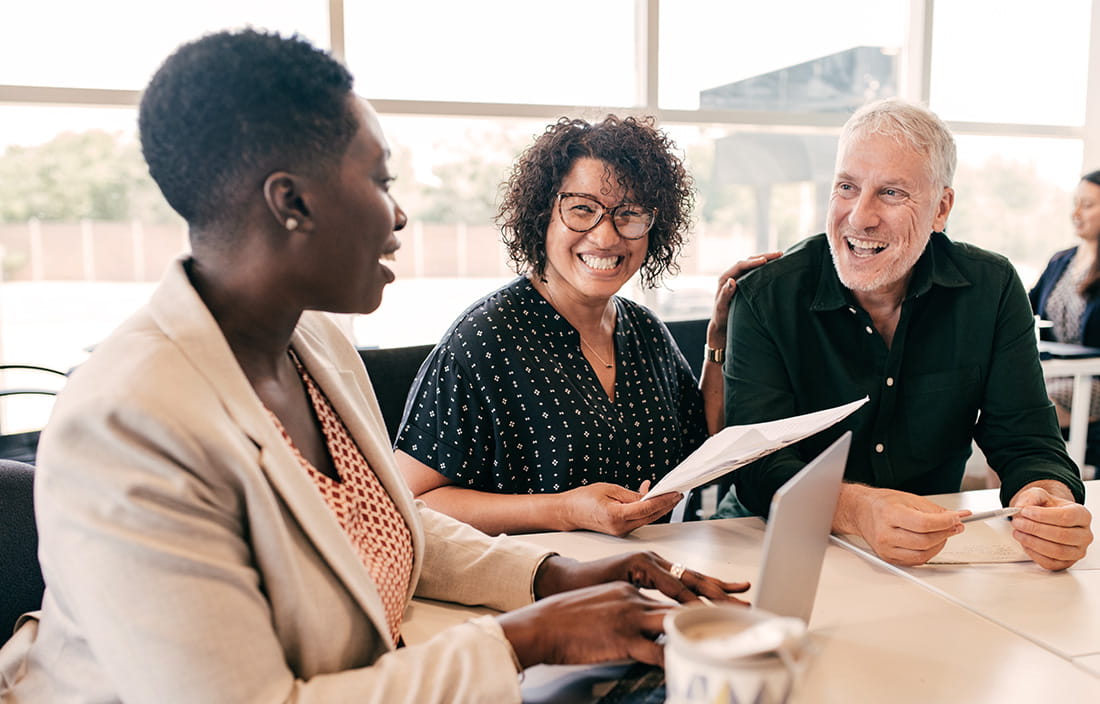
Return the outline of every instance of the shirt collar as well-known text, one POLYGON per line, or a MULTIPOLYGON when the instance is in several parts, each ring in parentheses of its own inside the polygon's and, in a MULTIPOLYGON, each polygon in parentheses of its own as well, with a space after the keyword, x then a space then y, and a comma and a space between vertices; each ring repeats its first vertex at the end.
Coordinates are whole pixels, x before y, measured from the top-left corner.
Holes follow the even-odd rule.
MULTIPOLYGON (((949 288, 971 286, 971 282, 959 269, 948 253, 950 241, 943 232, 933 232, 927 246, 915 265, 906 298, 908 299, 923 295, 929 291, 933 285, 949 288)), ((851 292, 840 282, 831 254, 821 258, 821 269, 817 291, 810 310, 819 311, 833 310, 851 305, 855 302, 851 292)))

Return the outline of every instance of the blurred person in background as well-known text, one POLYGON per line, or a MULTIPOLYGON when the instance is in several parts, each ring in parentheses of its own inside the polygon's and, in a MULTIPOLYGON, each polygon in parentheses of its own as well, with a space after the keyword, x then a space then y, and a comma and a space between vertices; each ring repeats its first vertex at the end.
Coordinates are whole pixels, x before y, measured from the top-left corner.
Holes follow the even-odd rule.
MULTIPOLYGON (((1071 219, 1075 234, 1080 241, 1077 246, 1055 253, 1029 294, 1032 307, 1036 315, 1051 324, 1041 330, 1042 339, 1100 348, 1100 259, 1097 255, 1100 238, 1100 169, 1082 176, 1075 191, 1071 219)), ((1069 428, 1074 382, 1072 377, 1046 379, 1047 390, 1056 410, 1060 426, 1065 430, 1069 428)), ((1089 428, 1085 462, 1094 467, 1100 464, 1100 394, 1100 379, 1094 378, 1089 415, 1089 428)))

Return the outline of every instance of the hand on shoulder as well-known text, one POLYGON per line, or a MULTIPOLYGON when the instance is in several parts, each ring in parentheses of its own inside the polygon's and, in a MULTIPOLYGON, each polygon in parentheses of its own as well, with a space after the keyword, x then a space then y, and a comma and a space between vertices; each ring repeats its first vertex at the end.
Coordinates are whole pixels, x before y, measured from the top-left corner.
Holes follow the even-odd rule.
POLYGON ((778 251, 755 255, 744 260, 738 262, 719 275, 713 311, 708 329, 707 344, 714 349, 724 348, 726 344, 726 335, 730 302, 736 287, 736 279, 749 271, 761 266, 782 256, 782 252, 778 251))

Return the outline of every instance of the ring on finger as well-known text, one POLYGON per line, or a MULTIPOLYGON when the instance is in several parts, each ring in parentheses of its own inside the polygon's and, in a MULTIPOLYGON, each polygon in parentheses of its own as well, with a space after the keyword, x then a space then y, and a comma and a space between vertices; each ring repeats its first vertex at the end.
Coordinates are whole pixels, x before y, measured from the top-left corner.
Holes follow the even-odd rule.
POLYGON ((685 566, 680 563, 674 563, 670 568, 670 572, 672 576, 679 580, 681 579, 683 574, 685 570, 685 566))

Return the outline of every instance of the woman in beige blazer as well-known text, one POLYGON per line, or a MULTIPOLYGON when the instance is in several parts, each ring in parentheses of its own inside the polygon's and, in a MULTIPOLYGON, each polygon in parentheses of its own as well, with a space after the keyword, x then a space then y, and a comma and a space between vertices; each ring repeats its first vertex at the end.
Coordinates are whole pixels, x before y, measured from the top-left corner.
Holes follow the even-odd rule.
POLYGON ((703 595, 722 600, 747 587, 677 570, 652 553, 579 564, 504 537, 492 538, 415 503, 397 471, 370 384, 354 348, 324 312, 373 312, 394 274, 379 261, 396 251, 405 216, 389 194, 388 150, 371 107, 351 94, 351 76, 338 63, 300 39, 246 31, 211 35, 180 48, 156 73, 142 100, 141 142, 151 171, 171 205, 189 222, 192 253, 173 264, 149 303, 106 339, 70 380, 41 439, 36 485, 41 561, 47 588, 41 612, 29 616, 0 653, 0 694, 5 702, 518 702, 518 670, 537 662, 590 662, 627 657, 659 663, 661 652, 654 640, 668 605, 643 596, 636 586, 653 587, 683 602, 703 595), (400 647, 400 615, 413 595, 514 611, 465 623, 424 644, 400 647), (373 499, 355 504, 341 492, 349 488, 373 499))

